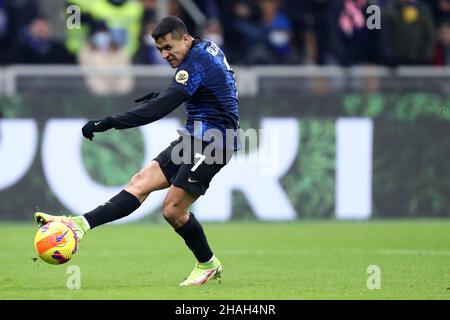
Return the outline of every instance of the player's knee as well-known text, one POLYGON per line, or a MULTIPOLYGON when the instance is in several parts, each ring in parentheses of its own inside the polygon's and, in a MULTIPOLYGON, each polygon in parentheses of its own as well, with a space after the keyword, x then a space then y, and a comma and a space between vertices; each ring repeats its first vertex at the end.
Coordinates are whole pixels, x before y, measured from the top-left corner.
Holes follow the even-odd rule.
POLYGON ((175 219, 177 215, 178 207, 176 202, 172 201, 165 200, 163 203, 163 217, 169 222, 175 219))
POLYGON ((128 185, 130 187, 137 190, 143 189, 143 174, 140 172, 139 172, 134 175, 133 176, 130 181, 128 185))
POLYGON ((167 221, 172 225, 176 224, 177 222, 184 213, 182 208, 177 201, 171 200, 165 200, 163 204, 163 216, 166 221, 167 221))
POLYGON ((148 190, 144 176, 145 175, 141 172, 137 172, 131 179, 126 189, 128 191, 133 194, 139 198, 146 197, 150 194, 151 190, 148 190))

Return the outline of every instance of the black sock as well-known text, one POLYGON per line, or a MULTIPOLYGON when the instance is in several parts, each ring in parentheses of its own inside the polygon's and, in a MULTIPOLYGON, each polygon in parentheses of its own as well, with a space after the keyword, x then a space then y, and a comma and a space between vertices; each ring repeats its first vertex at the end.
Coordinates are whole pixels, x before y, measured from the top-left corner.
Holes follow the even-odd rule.
POLYGON ((192 213, 190 213, 189 219, 184 225, 179 228, 174 230, 185 240, 185 242, 190 249, 192 251, 199 262, 207 262, 212 258, 213 254, 209 246, 203 229, 201 225, 192 213))
POLYGON ((139 200, 135 196, 128 192, 123 190, 107 202, 93 210, 83 215, 89 223, 91 229, 97 226, 122 218, 128 215, 136 210, 141 204, 139 200))

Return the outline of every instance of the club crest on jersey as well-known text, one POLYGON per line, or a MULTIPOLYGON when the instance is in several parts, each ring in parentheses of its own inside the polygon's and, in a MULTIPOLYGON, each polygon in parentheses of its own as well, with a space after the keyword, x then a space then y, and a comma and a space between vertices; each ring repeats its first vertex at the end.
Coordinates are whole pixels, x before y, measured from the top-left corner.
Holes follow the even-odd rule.
POLYGON ((179 70, 175 76, 175 80, 177 83, 184 84, 188 81, 189 77, 189 76, 188 72, 184 70, 179 70))

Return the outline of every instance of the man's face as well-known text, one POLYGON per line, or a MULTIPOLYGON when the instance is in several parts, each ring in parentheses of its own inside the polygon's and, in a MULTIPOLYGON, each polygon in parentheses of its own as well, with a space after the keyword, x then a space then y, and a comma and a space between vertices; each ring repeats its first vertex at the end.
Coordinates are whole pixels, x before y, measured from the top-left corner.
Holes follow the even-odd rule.
POLYGON ((33 36, 34 37, 38 39, 43 39, 45 40, 50 38, 51 34, 51 28, 49 22, 43 19, 36 19, 31 23, 30 27, 30 31, 33 36))
POLYGON ((172 68, 177 68, 181 64, 189 50, 192 41, 191 37, 187 34, 183 35, 181 39, 178 40, 173 38, 172 34, 169 33, 164 36, 160 38, 156 41, 156 46, 161 53, 162 57, 167 60, 172 68))

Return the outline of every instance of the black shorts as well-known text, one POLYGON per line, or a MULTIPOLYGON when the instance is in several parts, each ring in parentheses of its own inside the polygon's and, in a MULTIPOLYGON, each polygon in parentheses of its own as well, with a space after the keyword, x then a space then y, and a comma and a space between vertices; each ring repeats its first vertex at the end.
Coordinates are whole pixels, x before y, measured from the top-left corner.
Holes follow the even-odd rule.
POLYGON ((180 136, 177 140, 173 141, 168 147, 157 156, 154 160, 158 162, 163 173, 169 182, 175 186, 183 189, 189 193, 197 196, 204 195, 212 179, 231 159, 233 152, 215 148, 204 142, 191 136, 180 136))

